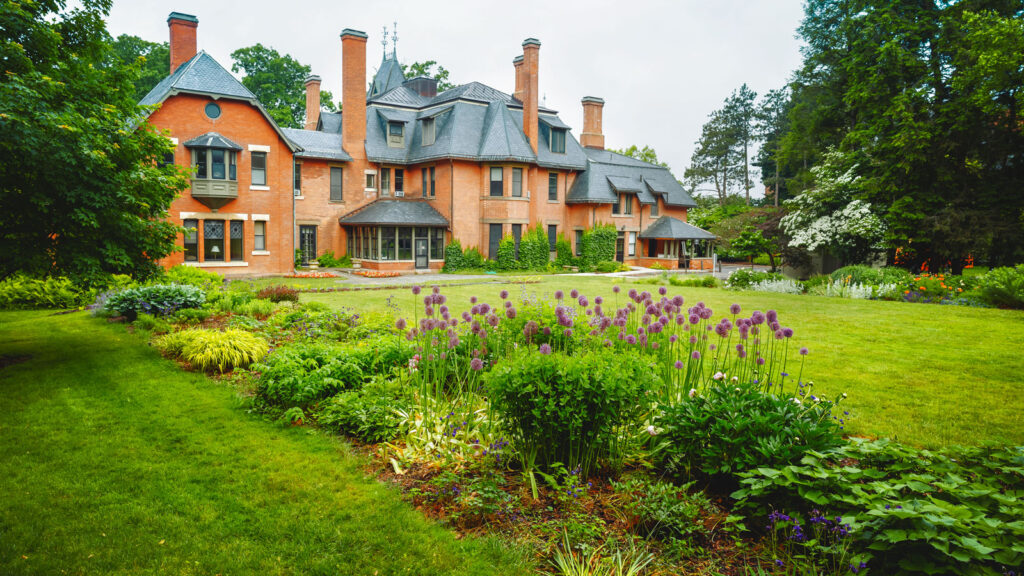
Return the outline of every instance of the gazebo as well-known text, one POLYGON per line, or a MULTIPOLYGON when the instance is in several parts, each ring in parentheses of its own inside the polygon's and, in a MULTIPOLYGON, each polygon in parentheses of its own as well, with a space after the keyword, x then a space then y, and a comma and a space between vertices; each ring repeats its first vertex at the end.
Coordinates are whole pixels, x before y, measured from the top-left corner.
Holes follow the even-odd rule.
POLYGON ((713 271, 716 267, 716 256, 714 252, 713 241, 717 238, 714 234, 669 216, 663 216, 640 234, 639 238, 646 241, 647 249, 645 256, 641 259, 644 266, 649 266, 656 263, 670 269, 699 270, 713 271))

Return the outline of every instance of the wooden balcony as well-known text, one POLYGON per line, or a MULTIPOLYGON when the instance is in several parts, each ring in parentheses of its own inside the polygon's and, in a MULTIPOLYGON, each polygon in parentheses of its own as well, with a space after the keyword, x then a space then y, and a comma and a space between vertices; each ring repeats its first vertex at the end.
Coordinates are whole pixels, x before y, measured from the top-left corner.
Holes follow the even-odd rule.
POLYGON ((237 198, 238 194, 238 181, 228 180, 204 179, 193 178, 191 181, 192 185, 191 189, 192 197, 212 209, 219 209, 237 198))

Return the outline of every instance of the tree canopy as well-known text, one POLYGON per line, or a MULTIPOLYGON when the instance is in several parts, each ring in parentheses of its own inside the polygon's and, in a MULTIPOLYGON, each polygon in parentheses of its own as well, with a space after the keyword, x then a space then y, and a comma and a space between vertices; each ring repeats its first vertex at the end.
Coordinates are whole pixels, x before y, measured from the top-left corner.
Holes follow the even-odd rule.
POLYGON ((173 151, 171 141, 146 124, 145 111, 137 105, 135 82, 141 74, 141 62, 126 63, 114 50, 104 24, 112 0, 84 0, 71 10, 63 0, 46 0, 36 2, 8 3, 0 11, 0 129, 0 253, 0 276, 5 277, 19 271, 37 275, 67 275, 84 282, 99 281, 109 273, 126 273, 143 276, 156 270, 155 260, 173 252, 179 228, 166 220, 171 201, 188 184, 185 175, 174 166, 157 162, 173 151))
POLYGON ((449 81, 449 71, 432 59, 421 62, 414 62, 411 64, 401 64, 401 68, 404 76, 408 79, 424 76, 437 80, 437 89, 439 93, 447 90, 455 86, 449 81))
MULTIPOLYGON (((255 94, 270 116, 282 127, 301 128, 304 124, 306 99, 304 82, 311 72, 311 68, 307 65, 302 64, 288 54, 282 55, 274 49, 260 44, 235 50, 231 55, 233 61, 232 72, 244 74, 242 81, 243 85, 255 94)), ((338 109, 329 90, 321 90, 321 107, 331 111, 338 109)))
POLYGON ((132 65, 137 59, 141 59, 139 75, 134 82, 136 102, 140 100, 154 87, 162 80, 170 74, 169 65, 169 44, 165 42, 161 43, 151 42, 135 36, 123 34, 115 39, 112 45, 113 53, 123 65, 132 65))
POLYGON ((668 168, 667 164, 659 160, 656 152, 652 147, 645 145, 641 148, 636 145, 632 145, 623 149, 609 149, 609 151, 617 153, 646 162, 668 168))

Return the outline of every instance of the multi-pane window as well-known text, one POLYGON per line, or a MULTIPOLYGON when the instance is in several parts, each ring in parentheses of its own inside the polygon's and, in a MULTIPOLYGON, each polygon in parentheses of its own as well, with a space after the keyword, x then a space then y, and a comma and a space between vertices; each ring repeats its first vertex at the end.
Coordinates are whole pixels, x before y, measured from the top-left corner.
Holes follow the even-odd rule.
POLYGON ((436 197, 436 174, 435 167, 430 167, 429 170, 430 197, 436 197))
POLYGON ((421 171, 421 181, 422 197, 429 197, 429 186, 428 181, 429 173, 427 168, 423 168, 421 171))
POLYGON ((404 169, 400 169, 396 168, 394 172, 394 187, 396 196, 404 196, 404 169))
POLYGON ((392 147, 400 147, 404 146, 404 122, 388 122, 388 145, 392 147))
POLYGON ((204 261, 224 261, 224 220, 204 220, 203 226, 204 261))
POLYGON ((381 168, 381 186, 380 190, 382 196, 388 196, 390 193, 391 176, 391 172, 390 168, 381 168))
POLYGON ((254 221, 254 250, 261 251, 266 251, 266 221, 254 221))
POLYGON ((301 172, 302 164, 297 162, 293 163, 293 188, 295 196, 301 196, 301 172))
POLYGON ((629 232, 628 253, 629 256, 636 256, 636 242, 637 232, 629 232))
POLYGON ((422 145, 425 146, 432 145, 435 140, 435 118, 424 118, 422 121, 422 145))
POLYGON ((237 166, 237 151, 212 148, 192 148, 192 164, 196 179, 237 180, 236 170, 237 166))
POLYGON ((396 259, 396 227, 381 227, 381 260, 385 260, 392 261, 396 259))
POLYGON ((519 255, 520 244, 522 229, 522 224, 513 224, 511 225, 513 240, 514 238, 514 256, 518 261, 519 255))
POLYGON ((615 202, 612 205, 612 214, 617 215, 621 214, 622 206, 622 195, 617 193, 615 202))
POLYGON ((376 190, 376 173, 365 173, 365 188, 369 190, 376 190))
POLYGON ((230 221, 229 232, 230 230, 230 259, 233 261, 244 261, 243 248, 244 221, 230 221))
POLYGON ((490 196, 503 196, 503 167, 490 167, 490 186, 489 190, 490 196))
POLYGON ((557 233, 557 225, 548 225, 548 230, 549 251, 556 251, 557 233))
POLYGON ((583 238, 584 230, 575 230, 575 256, 582 256, 582 250, 583 238))
POLYGON ((184 235, 184 257, 185 261, 198 261, 198 220, 192 219, 188 219, 183 221, 183 227, 186 229, 184 235))
POLYGON ((340 167, 330 167, 330 201, 335 202, 343 201, 343 169, 340 167))
POLYGON ((498 250, 502 236, 502 224, 489 224, 488 251, 488 258, 491 260, 497 260, 498 250))
POLYGON ((193 165, 196 179, 197 178, 203 179, 208 178, 208 150, 204 149, 192 149, 193 159, 193 165))
POLYGON ((523 197, 523 188, 522 184, 523 172, 522 168, 512 168, 512 190, 511 195, 514 197, 523 197))
POLYGON ((267 152, 251 152, 251 184, 256 185, 265 186, 267 182, 267 152))
POLYGON ((412 260, 412 228, 404 227, 400 227, 398 231, 398 260, 412 260))
POLYGON ((549 172, 548 185, 548 193, 549 201, 558 201, 558 174, 555 172, 549 172))
POLYGON ((168 152, 164 154, 164 155, 161 161, 158 162, 158 166, 163 167, 174 164, 175 162, 175 156, 174 152, 168 152))
POLYGON ((623 195, 621 198, 623 203, 623 215, 632 215, 633 211, 633 200, 631 196, 627 195, 623 195))
POLYGON ((430 245, 429 249, 430 253, 430 259, 439 260, 444 259, 444 243, 445 231, 441 228, 432 228, 430 234, 430 245))
POLYGON ((566 131, 565 129, 559 129, 555 128, 551 130, 550 137, 550 150, 554 153, 565 153, 566 131))
POLYGON ((659 198, 655 197, 654 202, 655 203, 651 205, 650 214, 653 218, 659 216, 659 210, 658 199, 659 198))

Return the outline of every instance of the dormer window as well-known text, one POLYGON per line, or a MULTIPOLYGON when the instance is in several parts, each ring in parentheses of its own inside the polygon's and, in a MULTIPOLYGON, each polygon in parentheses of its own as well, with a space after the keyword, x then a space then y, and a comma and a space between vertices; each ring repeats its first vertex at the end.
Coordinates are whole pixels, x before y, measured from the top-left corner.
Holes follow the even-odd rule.
POLYGON ((388 124, 388 145, 391 147, 404 147, 404 122, 398 122, 390 121, 388 124))
POLYGON ((558 153, 565 154, 566 133, 566 129, 556 128, 552 128, 550 134, 550 151, 553 153, 558 153))
POLYGON ((424 118, 422 121, 422 139, 421 146, 427 146, 432 145, 435 141, 435 120, 432 116, 431 118, 424 118))

